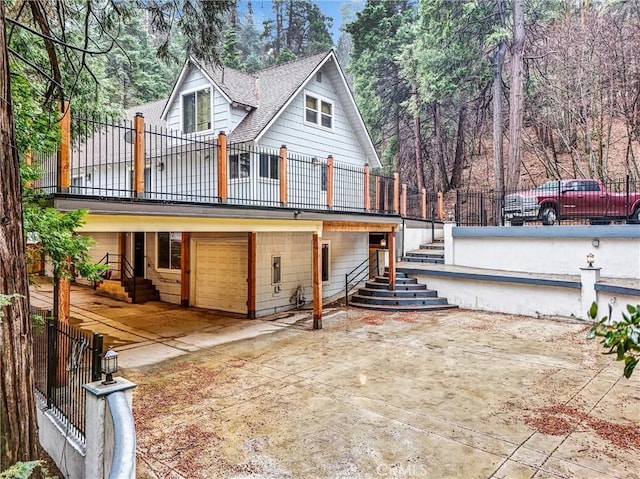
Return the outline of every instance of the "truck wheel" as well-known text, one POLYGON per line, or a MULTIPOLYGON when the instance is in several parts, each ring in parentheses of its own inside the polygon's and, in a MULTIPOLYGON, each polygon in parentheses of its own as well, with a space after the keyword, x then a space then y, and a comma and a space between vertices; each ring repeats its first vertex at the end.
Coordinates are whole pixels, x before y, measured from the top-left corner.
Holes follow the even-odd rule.
POLYGON ((524 220, 520 219, 512 219, 510 222, 511 226, 523 226, 524 222, 524 220))
POLYGON ((640 224, 640 207, 638 207, 634 212, 629 219, 629 223, 638 224, 640 224))
POLYGON ((552 206, 544 206, 541 216, 542 224, 545 225, 552 225, 556 223, 557 217, 556 209, 552 206))

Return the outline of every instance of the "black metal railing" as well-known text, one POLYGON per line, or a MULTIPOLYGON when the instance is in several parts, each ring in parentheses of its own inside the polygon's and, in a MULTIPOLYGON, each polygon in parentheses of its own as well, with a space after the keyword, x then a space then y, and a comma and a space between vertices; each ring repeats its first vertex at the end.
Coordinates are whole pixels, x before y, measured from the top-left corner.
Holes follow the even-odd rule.
MULTIPOLYGON (((131 289, 131 298, 133 303, 135 303, 137 298, 136 296, 137 290, 136 285, 135 270, 125 255, 110 253, 107 252, 100 260, 97 264, 106 266, 106 270, 102 273, 103 279, 110 280, 119 280, 126 289, 131 289)), ((94 281, 94 290, 97 285, 94 281)))
POLYGON ((455 216, 458 226, 484 226, 536 224, 552 225, 557 224, 569 225, 623 223, 640 223, 640 181, 633 180, 628 176, 621 180, 610 180, 602 181, 591 179, 551 180, 536 187, 498 194, 492 191, 457 191, 455 216))
POLYGON ((103 352, 103 336, 97 333, 87 334, 67 323, 58 321, 49 310, 31 306, 30 310, 31 314, 41 317, 43 321, 37 321, 33 334, 35 385, 36 392, 46 404, 47 409, 62 425, 68 433, 84 444, 85 440, 85 391, 82 385, 101 379, 100 357, 103 352))
POLYGON ((220 203, 272 208, 289 208, 297 210, 327 211, 332 210, 358 213, 397 214, 393 176, 370 174, 371 205, 365 203, 365 182, 367 177, 365 166, 331 160, 309 154, 287 153, 285 174, 278 149, 258 148, 249 143, 227 144, 224 137, 185 135, 154 125, 144 125, 144 131, 139 123, 95 116, 88 118, 71 117, 70 186, 64 189, 58 183, 56 155, 36 155, 36 161, 44 174, 34 187, 45 195, 54 193, 102 198, 121 198, 184 203, 215 204, 220 203), (136 151, 144 152, 143 163, 136 163, 136 151), (219 167, 219 161, 226 162, 226 180, 219 167), (218 158, 222 151, 217 141, 226 146, 226 157, 218 158), (136 150, 140 137, 144 139, 143 146, 136 150))
POLYGON ((367 259, 366 259, 345 275, 345 305, 349 307, 349 293, 363 281, 371 278, 372 270, 377 275, 378 267, 378 250, 374 250, 367 259))

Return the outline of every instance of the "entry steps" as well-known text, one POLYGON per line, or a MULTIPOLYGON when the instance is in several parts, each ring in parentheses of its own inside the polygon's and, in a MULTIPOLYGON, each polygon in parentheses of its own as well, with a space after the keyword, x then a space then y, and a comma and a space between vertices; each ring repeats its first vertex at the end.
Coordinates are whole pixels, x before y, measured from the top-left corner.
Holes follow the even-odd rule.
POLYGON ((389 290, 389 284, 388 271, 385 271, 384 276, 377 276, 371 280, 366 282, 364 288, 360 288, 350 299, 349 304, 355 307, 367 309, 395 312, 404 311, 431 311, 457 308, 457 306, 449 304, 446 298, 437 297, 437 291, 427 289, 426 285, 418 283, 416 278, 409 278, 405 273, 397 272, 395 290, 389 290))
POLYGON ((96 285, 96 291, 100 294, 116 299, 131 303, 140 304, 149 301, 160 301, 160 295, 150 279, 136 278, 122 281, 118 279, 116 280, 106 280, 101 282, 96 285), (135 282, 135 299, 134 296, 134 280, 135 282))
POLYGON ((437 241, 432 243, 420 245, 420 249, 407 252, 405 254, 402 258, 402 261, 406 262, 421 263, 440 264, 444 264, 444 243, 440 241, 437 241))

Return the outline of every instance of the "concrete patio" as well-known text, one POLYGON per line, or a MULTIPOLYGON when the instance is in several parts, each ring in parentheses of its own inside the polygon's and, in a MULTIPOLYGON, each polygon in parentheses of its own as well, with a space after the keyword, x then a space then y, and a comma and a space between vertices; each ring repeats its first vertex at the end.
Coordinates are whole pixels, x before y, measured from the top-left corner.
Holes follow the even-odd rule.
POLYGON ((324 319, 324 330, 312 331, 308 313, 250 321, 201 310, 156 303, 130 305, 95 296, 91 289, 73 288, 72 320, 83 327, 104 332, 121 353, 122 375, 139 384, 133 395, 137 435, 138 477, 145 478, 538 478, 640 478, 640 374, 628 380, 621 377, 622 365, 601 354, 600 344, 585 339, 588 325, 578 321, 543 319, 460 310, 428 314, 418 313, 379 314, 352 309, 332 309, 324 319))

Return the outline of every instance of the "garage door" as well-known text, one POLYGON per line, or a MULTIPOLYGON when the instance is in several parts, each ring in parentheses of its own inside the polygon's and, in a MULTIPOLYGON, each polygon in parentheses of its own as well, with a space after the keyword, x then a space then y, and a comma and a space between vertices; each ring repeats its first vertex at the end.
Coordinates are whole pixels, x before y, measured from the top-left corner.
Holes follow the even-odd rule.
POLYGON ((247 313, 247 243, 226 243, 196 242, 195 269, 194 288, 195 306, 204 308, 241 313, 247 313))

